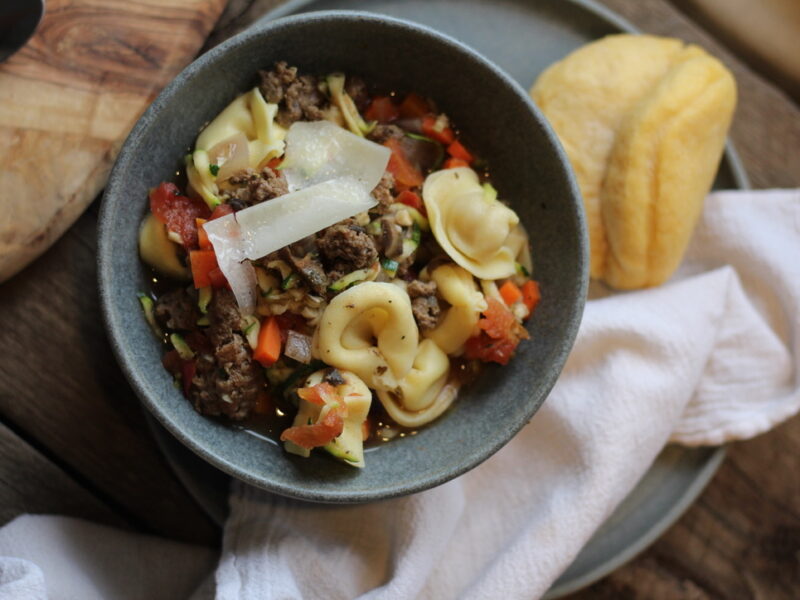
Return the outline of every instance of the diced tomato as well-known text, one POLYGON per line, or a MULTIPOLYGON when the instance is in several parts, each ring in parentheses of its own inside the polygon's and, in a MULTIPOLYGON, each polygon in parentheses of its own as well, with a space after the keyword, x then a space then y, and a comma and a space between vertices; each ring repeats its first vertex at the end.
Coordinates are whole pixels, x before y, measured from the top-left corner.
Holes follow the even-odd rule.
POLYGON ((424 179, 420 171, 413 166, 407 159, 400 143, 398 140, 391 138, 384 143, 392 152, 386 169, 391 172, 395 180, 395 188, 402 190, 421 186, 424 181, 424 179))
POLYGON ((283 157, 276 157, 272 159, 267 163, 267 167, 274 170, 275 169, 282 163, 283 159, 283 157))
POLYGON ((216 289, 226 288, 230 287, 228 282, 225 276, 218 267, 208 272, 208 277, 212 287, 216 289))
POLYGON ((533 312, 541 298, 541 295, 538 282, 529 279, 522 287, 523 300, 529 311, 529 317, 533 312))
POLYGON ((342 433, 344 426, 344 421, 342 416, 338 410, 334 408, 329 411, 322 422, 315 424, 291 427, 283 431, 280 437, 281 441, 290 441, 303 448, 310 449, 328 444, 342 433))
POLYGON ((453 143, 455 139, 455 134, 449 126, 443 128, 440 124, 440 119, 431 115, 428 115, 422 119, 422 134, 447 146, 453 143))
POLYGON ((324 406, 328 402, 336 401, 336 389, 329 382, 323 382, 307 388, 301 388, 297 390, 298 396, 303 399, 313 404, 324 406))
POLYGON ((188 397, 191 387, 193 377, 194 378, 196 371, 196 361, 193 359, 184 361, 182 369, 182 388, 185 397, 188 397))
POLYGON ((196 222, 196 218, 208 218, 210 211, 204 201, 180 195, 177 187, 173 183, 165 182, 151 190, 149 195, 151 211, 158 220, 166 225, 169 230, 175 232, 180 236, 185 248, 189 249, 196 248, 198 243, 198 238, 196 222))
POLYGON ((281 334, 282 342, 286 342, 287 337, 290 330, 306 335, 313 333, 308 326, 306 320, 301 316, 287 311, 281 315, 277 315, 276 318, 281 334))
POLYGON ((472 163, 474 159, 473 155, 457 140, 454 140, 447 148, 447 152, 454 158, 463 160, 468 163, 472 163))
POLYGON ((424 117, 433 111, 429 102, 418 94, 412 92, 406 95, 406 96, 399 106, 399 115, 404 118, 424 117))
POLYGON ((508 334, 517 323, 516 319, 504 304, 495 298, 487 298, 487 309, 482 313, 483 317, 479 322, 479 327, 487 333, 491 338, 498 339, 504 337, 508 334))
POLYGON ((504 304, 495 298, 487 298, 487 308, 483 313, 478 325, 482 331, 478 335, 468 339, 465 345, 465 356, 469 359, 477 359, 487 362, 496 362, 503 365, 507 364, 520 341, 529 337, 527 331, 519 324, 514 316, 504 304))
POLYGON ((469 163, 461 159, 451 157, 444 162, 443 167, 445 169, 449 169, 461 167, 469 167, 469 163))
POLYGON ((377 121, 381 123, 387 123, 396 120, 399 116, 400 112, 398 107, 394 103, 390 97, 383 96, 379 96, 374 98, 364 114, 365 119, 369 121, 377 121))
POLYGON ((162 358, 162 363, 166 370, 172 374, 176 378, 180 377, 182 385, 182 390, 185 396, 188 397, 192 380, 196 372, 196 364, 195 360, 186 360, 182 359, 176 350, 169 350, 162 358))
POLYGON ((195 288, 198 289, 205 287, 212 286, 212 282, 210 278, 209 273, 215 269, 219 269, 216 256, 213 250, 192 250, 189 254, 192 274, 195 288))
POLYGON ((396 202, 401 203, 416 209, 424 214, 425 210, 425 207, 422 200, 418 194, 404 189, 395 199, 396 202))
POLYGON ((200 249, 207 250, 213 249, 208 237, 203 227, 207 220, 199 218, 195 220, 197 228, 198 238, 198 245, 200 249))
POLYGON ((217 205, 214 210, 211 214, 208 220, 213 220, 229 214, 233 214, 234 210, 232 206, 226 203, 222 203, 217 205))
POLYGON ((519 343, 508 338, 498 339, 494 339, 488 336, 484 331, 480 334, 468 339, 465 345, 465 357, 469 359, 478 359, 484 362, 495 362, 502 365, 507 365, 519 343))

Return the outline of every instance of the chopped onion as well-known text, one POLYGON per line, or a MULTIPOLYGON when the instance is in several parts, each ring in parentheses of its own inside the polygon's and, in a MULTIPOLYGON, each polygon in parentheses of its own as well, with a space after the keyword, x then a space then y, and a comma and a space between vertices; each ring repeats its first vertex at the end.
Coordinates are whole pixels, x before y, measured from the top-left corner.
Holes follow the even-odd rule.
POLYGON ((328 121, 317 121, 313 122, 296 122, 290 127, 286 140, 286 153, 282 168, 290 190, 294 191, 329 180, 345 177, 355 178, 370 192, 378 184, 386 169, 391 152, 388 148, 355 135, 328 121))
POLYGON ((210 164, 219 166, 219 170, 216 177, 217 181, 225 181, 240 170, 248 168, 250 163, 249 148, 248 138, 245 134, 240 132, 216 144, 208 153, 210 164))
POLYGON ((292 330, 287 331, 287 338, 284 353, 287 357, 291 358, 305 364, 309 364, 312 359, 312 341, 311 337, 292 330))

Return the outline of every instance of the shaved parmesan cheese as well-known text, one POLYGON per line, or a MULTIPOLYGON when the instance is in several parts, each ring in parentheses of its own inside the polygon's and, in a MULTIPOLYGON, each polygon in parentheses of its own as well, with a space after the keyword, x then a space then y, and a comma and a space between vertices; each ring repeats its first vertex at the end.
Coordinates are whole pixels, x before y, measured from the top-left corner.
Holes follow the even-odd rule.
POLYGON ((388 148, 355 135, 328 121, 317 121, 313 122, 296 122, 290 127, 286 140, 286 152, 282 170, 286 178, 290 192, 329 180, 344 177, 350 177, 356 179, 369 191, 375 188, 385 171, 391 152, 388 148))
POLYGON ((359 182, 350 177, 342 177, 314 185, 241 210, 235 215, 241 231, 241 242, 244 256, 251 259, 257 259, 353 215, 373 207, 377 202, 359 182))
POLYGON ((203 227, 214 249, 219 267, 229 283, 240 308, 246 314, 252 312, 256 304, 256 284, 257 280, 254 268, 243 254, 243 246, 241 240, 241 231, 234 214, 230 214, 223 217, 206 222, 203 227))
POLYGON ((282 165, 290 193, 205 223, 204 229, 215 251, 220 269, 230 284, 241 310, 246 313, 252 311, 256 303, 256 274, 248 259, 256 260, 353 215, 366 211, 376 205, 377 201, 370 193, 384 174, 390 155, 389 149, 354 135, 329 121, 294 123, 288 132, 286 157, 282 165))

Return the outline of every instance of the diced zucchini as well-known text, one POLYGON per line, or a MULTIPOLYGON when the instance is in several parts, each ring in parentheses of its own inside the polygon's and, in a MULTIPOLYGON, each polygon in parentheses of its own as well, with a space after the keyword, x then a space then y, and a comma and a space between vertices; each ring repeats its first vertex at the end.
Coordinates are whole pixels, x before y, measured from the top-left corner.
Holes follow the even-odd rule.
POLYGON ((292 272, 284 278, 281 284, 281 290, 287 290, 295 287, 298 281, 298 277, 297 274, 292 272))
POLYGON ((204 315, 197 320, 196 324, 201 327, 206 327, 210 325, 210 320, 208 316, 204 315))
POLYGON ((482 186, 483 190, 483 199, 490 203, 496 201, 498 197, 498 193, 496 189, 489 182, 485 182, 482 186))
POLYGON ((374 279, 377 275, 380 269, 380 264, 377 262, 368 268, 356 270, 342 277, 329 286, 329 291, 336 292, 340 292, 360 282, 374 279))
POLYGON ((517 261, 515 264, 515 269, 518 274, 523 276, 524 277, 530 277, 530 273, 526 267, 517 261))
POLYGON ((421 230, 419 224, 415 222, 412 228, 411 236, 411 240, 415 242, 417 246, 421 243, 421 230))
POLYGON ((141 292, 137 294, 146 320, 157 337, 161 338, 163 334, 154 317, 154 304, 152 298, 141 292))
POLYGON ((381 224, 380 219, 375 219, 368 224, 366 228, 367 233, 374 235, 380 235, 382 228, 381 224))
POLYGON ((184 360, 190 360, 194 358, 194 353, 181 335, 172 332, 169 337, 171 343, 180 356, 184 360))
POLYGON ((252 349, 255 349, 258 343, 258 338, 260 330, 260 322, 258 318, 253 315, 245 315, 242 319, 242 331, 252 349))
POLYGON ((383 269, 390 278, 395 278, 396 274, 399 264, 397 261, 387 258, 383 258, 381 261, 381 265, 383 269))
POLYGON ((257 267, 255 269, 259 291, 262 297, 269 297, 273 290, 279 287, 279 282, 275 277, 267 273, 263 268, 257 267))
POLYGON ((204 316, 208 311, 208 307, 213 295, 212 288, 209 286, 198 289, 198 305, 199 309, 204 316))
POLYGON ((423 231, 429 231, 430 227, 428 219, 423 216, 418 210, 411 206, 400 203, 393 203, 389 208, 394 211, 406 210, 415 224, 423 231))

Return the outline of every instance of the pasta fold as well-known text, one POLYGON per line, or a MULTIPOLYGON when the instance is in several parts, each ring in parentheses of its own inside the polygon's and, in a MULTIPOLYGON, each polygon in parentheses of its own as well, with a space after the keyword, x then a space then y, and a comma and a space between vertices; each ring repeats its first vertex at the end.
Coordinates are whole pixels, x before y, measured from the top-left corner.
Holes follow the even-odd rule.
POLYGON ((461 267, 451 264, 446 264, 438 267, 431 274, 431 279, 436 282, 440 294, 451 306, 444 313, 436 327, 425 334, 427 338, 432 339, 445 354, 460 354, 467 339, 473 335, 482 311, 486 310, 487 304, 483 294, 479 291, 471 274, 461 267))
POLYGON ((459 265, 477 277, 483 279, 498 279, 512 276, 515 272, 515 258, 520 246, 509 247, 509 236, 520 220, 515 212, 497 200, 485 194, 476 173, 471 168, 461 167, 434 172, 427 177, 423 186, 423 197, 434 236, 446 253, 459 265))
POLYGON ((317 346, 316 353, 324 362, 337 368, 352 371, 374 389, 394 389, 412 368, 417 350, 419 335, 412 311, 408 294, 399 287, 389 283, 365 282, 348 289, 333 298, 323 313, 315 342, 317 346))

